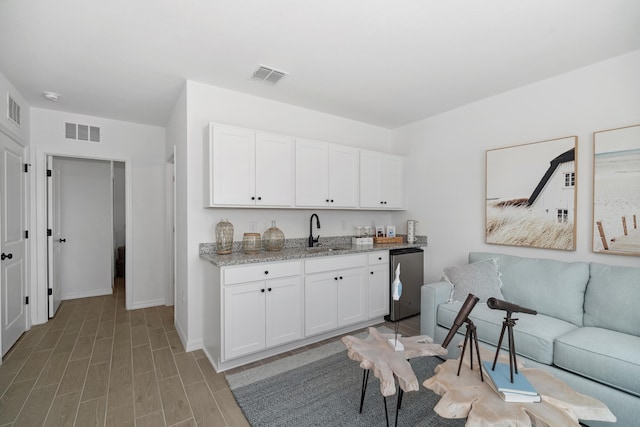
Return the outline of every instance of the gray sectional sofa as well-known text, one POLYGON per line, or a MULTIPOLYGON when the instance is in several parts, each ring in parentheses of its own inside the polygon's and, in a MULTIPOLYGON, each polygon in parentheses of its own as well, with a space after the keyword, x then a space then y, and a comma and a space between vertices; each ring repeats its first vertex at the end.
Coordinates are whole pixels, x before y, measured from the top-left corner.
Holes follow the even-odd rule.
MULTIPOLYGON (((519 361, 530 367, 544 368, 579 392, 592 396, 604 402, 617 417, 617 426, 640 426, 640 268, 610 266, 592 262, 563 262, 549 259, 525 258, 501 254, 473 252, 469 254, 469 264, 464 273, 473 277, 474 267, 488 260, 495 260, 501 287, 496 297, 537 311, 538 315, 515 313, 514 342, 519 361)), ((452 281, 444 281, 423 285, 421 299, 421 333, 433 337, 439 344, 444 340, 463 302, 452 298, 452 281)), ((485 298, 480 300, 469 316, 476 326, 478 338, 482 345, 495 351, 506 311, 488 309, 485 298)), ((460 351, 453 343, 449 348, 449 357, 458 357, 460 351)), ((475 289, 478 294, 496 293, 495 289, 475 289)), ((610 426, 614 424, 588 421, 589 426, 610 426)), ((460 340, 454 339, 454 343, 461 341, 465 330, 464 325, 458 332, 460 340)), ((482 287, 486 279, 478 274, 477 284, 482 287)), ((506 338, 501 347, 506 348, 506 338)))

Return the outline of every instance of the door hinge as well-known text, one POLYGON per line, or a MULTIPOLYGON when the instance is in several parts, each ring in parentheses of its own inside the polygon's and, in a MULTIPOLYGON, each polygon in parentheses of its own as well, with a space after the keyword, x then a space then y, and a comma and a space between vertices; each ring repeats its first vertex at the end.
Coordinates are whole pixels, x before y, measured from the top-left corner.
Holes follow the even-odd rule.
POLYGON ((51 229, 47 229, 47 236, 52 236, 52 231, 51 229))
POLYGON ((29 296, 26 296, 25 299, 25 305, 28 305, 29 303, 29 296))
POLYGON ((24 232, 24 238, 27 239, 29 238, 29 232, 30 231, 26 230, 24 232))
POLYGON ((48 169, 47 170, 47 177, 51 177, 52 175, 52 170, 48 169))
POLYGON ((50 297, 53 293, 53 289, 52 288, 48 288, 48 294, 50 297))
POLYGON ((24 172, 27 173, 28 173, 28 169, 30 165, 31 164, 25 163, 24 166, 24 172))

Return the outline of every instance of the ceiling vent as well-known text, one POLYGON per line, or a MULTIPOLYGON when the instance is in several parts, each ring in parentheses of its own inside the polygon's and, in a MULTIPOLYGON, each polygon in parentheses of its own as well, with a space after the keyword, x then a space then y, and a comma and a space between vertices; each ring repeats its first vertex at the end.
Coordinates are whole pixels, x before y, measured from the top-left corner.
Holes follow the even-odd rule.
POLYGON ((21 107, 14 99, 10 94, 8 94, 7 111, 7 116, 9 120, 18 126, 22 125, 21 124, 21 107))
POLYGON ((78 124, 70 123, 66 122, 65 125, 65 138, 83 141, 94 142, 100 142, 100 127, 78 124))
POLYGON ((272 85, 276 85, 282 78, 288 74, 288 73, 281 71, 262 65, 260 65, 258 69, 253 73, 252 79, 260 81, 264 83, 272 85))

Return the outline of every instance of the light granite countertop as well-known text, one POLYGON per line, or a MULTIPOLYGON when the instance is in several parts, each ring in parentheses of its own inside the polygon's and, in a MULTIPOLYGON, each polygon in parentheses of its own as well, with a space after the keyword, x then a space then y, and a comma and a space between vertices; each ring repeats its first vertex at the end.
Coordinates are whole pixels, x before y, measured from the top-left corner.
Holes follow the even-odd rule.
POLYGON ((255 254, 246 254, 241 251, 239 246, 234 241, 234 251, 227 255, 220 255, 215 252, 216 243, 200 243, 200 258, 220 267, 246 264, 315 258, 322 257, 354 254, 388 250, 427 246, 427 236, 417 236, 417 242, 413 244, 401 243, 393 244, 351 245, 348 238, 337 237, 321 239, 321 248, 308 249, 303 245, 307 239, 294 239, 288 240, 283 251, 262 251, 255 254))

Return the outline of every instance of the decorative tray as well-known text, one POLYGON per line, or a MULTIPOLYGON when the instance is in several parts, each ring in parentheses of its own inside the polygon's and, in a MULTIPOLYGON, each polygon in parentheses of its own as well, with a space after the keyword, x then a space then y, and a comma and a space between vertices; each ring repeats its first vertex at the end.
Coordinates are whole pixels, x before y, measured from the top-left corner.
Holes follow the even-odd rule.
POLYGON ((374 237, 374 243, 379 244, 380 244, 403 243, 403 239, 400 235, 399 237, 374 237))

